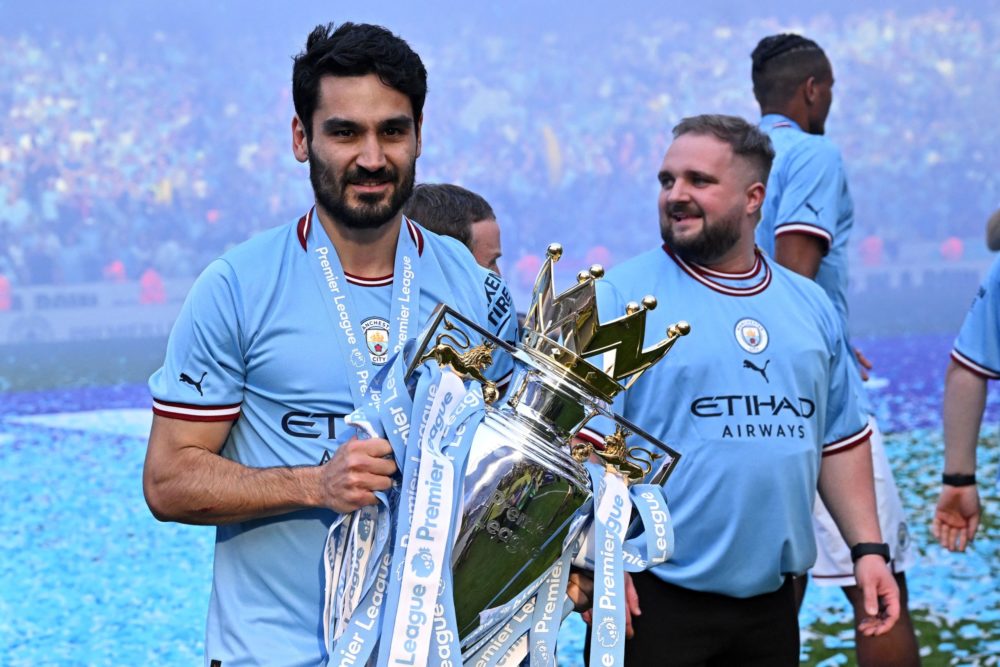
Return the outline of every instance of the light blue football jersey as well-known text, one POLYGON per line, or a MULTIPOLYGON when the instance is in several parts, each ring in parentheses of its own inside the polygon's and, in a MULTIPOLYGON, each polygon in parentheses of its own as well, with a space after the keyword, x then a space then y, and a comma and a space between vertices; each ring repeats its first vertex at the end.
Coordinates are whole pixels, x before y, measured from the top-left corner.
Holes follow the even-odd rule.
MULTIPOLYGON (((821 456, 832 455, 864 442, 871 433, 857 399, 858 377, 836 313, 818 285, 773 263, 759 253, 754 269, 742 275, 724 274, 688 264, 663 249, 653 250, 615 267, 599 285, 600 316, 604 321, 624 314, 627 301, 638 301, 648 293, 658 298, 658 308, 648 313, 645 335, 647 348, 663 338, 667 327, 679 320, 688 320, 692 331, 615 402, 620 414, 678 450, 682 458, 665 486, 674 525, 676 547, 672 558, 652 571, 664 581, 693 590, 746 598, 778 589, 786 573, 803 573, 814 563, 816 552, 811 519, 821 456)), ((598 422, 593 430, 606 433, 609 425, 598 422)), ((634 435, 628 445, 641 444, 634 435)))
MULTIPOLYGON (((250 467, 318 465, 326 461, 349 434, 342 419, 355 408, 350 381, 355 371, 333 337, 344 334, 327 309, 326 296, 316 283, 316 249, 329 242, 321 226, 308 215, 294 223, 265 232, 231 250, 210 265, 194 284, 170 336, 164 366, 149 379, 156 414, 176 419, 234 421, 221 455, 250 467)), ((217 527, 213 585, 207 625, 205 664, 218 659, 224 667, 243 665, 318 665, 326 663, 323 634, 323 549, 328 527, 336 515, 330 510, 308 510, 217 527)), ((388 361, 398 331, 389 325, 394 283, 406 289, 415 274, 420 274, 420 295, 413 300, 407 336, 416 337, 436 305, 443 301, 509 343, 517 340, 517 321, 508 291, 502 279, 478 266, 467 249, 455 239, 438 236, 404 218, 399 244, 409 243, 416 259, 399 274, 369 280, 347 275, 345 284, 354 308, 352 328, 361 350, 366 349, 374 372, 388 361)), ((511 360, 499 354, 488 373, 495 381, 509 374, 511 360)))
POLYGON ((827 137, 805 133, 795 122, 782 115, 768 114, 760 122, 760 127, 771 139, 776 155, 767 184, 767 191, 756 235, 757 244, 773 257, 776 236, 786 233, 805 233, 821 239, 827 248, 815 279, 832 300, 846 328, 848 316, 847 299, 847 246, 854 219, 854 209, 840 152, 827 137))
POLYGON ((974 373, 989 380, 1000 379, 1000 259, 996 259, 991 267, 986 278, 978 290, 957 337, 951 355, 954 361, 974 373))
MULTIPOLYGON (((814 280, 824 289, 835 306, 845 332, 849 332, 847 294, 848 284, 848 244, 854 221, 854 208, 840 151, 828 138, 803 131, 795 122, 780 114, 768 114, 760 122, 760 127, 771 139, 776 155, 767 184, 767 191, 756 235, 756 243, 773 258, 776 236, 787 233, 801 233, 813 235, 823 241, 827 249, 814 280)), ((863 409, 870 414, 874 411, 865 391, 861 398, 863 409)))

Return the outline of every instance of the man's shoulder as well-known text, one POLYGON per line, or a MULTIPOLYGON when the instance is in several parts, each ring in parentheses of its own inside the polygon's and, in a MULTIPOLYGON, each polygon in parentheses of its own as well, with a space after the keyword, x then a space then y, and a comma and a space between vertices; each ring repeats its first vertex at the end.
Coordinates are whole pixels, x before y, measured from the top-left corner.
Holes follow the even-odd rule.
POLYGON ((657 247, 630 258, 616 265, 608 271, 605 280, 609 283, 615 285, 629 285, 637 281, 649 283, 651 276, 650 272, 654 271, 658 274, 664 272, 664 265, 675 265, 672 261, 663 261, 669 258, 662 248, 657 247))
MULTIPOLYGON (((415 233, 422 239, 417 243, 422 243, 430 250, 437 261, 442 271, 449 280, 474 279, 476 285, 487 284, 503 284, 503 279, 497 274, 478 264, 471 252, 463 243, 452 237, 433 232, 411 221, 415 233)), ((461 287, 460 282, 454 286, 461 287)))
POLYGON ((267 270, 262 270, 262 262, 272 263, 279 261, 282 256, 286 254, 291 244, 296 244, 305 253, 305 246, 298 242, 296 231, 296 223, 287 223, 260 232, 248 239, 227 250, 219 258, 230 265, 237 272, 251 271, 255 274, 267 274, 267 270))
POLYGON ((227 291, 240 301, 239 293, 251 302, 269 289, 281 274, 279 267, 283 265, 293 243, 297 244, 295 223, 290 223, 260 232, 249 239, 227 250, 204 269, 196 281, 192 291, 220 294, 227 291))
POLYGON ((840 160, 840 152, 836 145, 825 135, 818 135, 807 132, 793 122, 779 114, 770 114, 761 119, 760 124, 761 129, 769 136, 776 154, 776 163, 784 164, 799 158, 807 160, 814 159, 840 160))
POLYGON ((770 258, 768 262, 773 275, 772 286, 786 293, 789 300, 799 303, 805 307, 816 311, 824 317, 835 316, 836 312, 832 302, 826 292, 818 283, 779 264, 770 258))
POLYGON ((799 160, 807 162, 812 161, 817 161, 841 163, 841 154, 839 148, 827 136, 809 134, 801 131, 793 133, 782 134, 780 140, 772 136, 777 161, 788 162, 799 160))
POLYGON ((467 271, 474 272, 477 268, 481 269, 471 252, 461 241, 452 237, 436 233, 411 220, 406 219, 417 238, 418 244, 423 244, 432 250, 442 264, 448 266, 455 265, 467 271))

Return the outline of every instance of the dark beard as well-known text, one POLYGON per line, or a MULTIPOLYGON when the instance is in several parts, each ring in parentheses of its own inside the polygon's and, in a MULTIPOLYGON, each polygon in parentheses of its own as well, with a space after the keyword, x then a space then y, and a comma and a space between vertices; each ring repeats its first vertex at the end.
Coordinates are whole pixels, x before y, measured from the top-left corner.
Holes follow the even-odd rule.
POLYGON ((740 238, 741 232, 737 215, 730 215, 716 220, 709 224, 700 208, 696 210, 682 206, 667 209, 665 220, 661 224, 661 238, 674 254, 687 262, 702 265, 711 265, 720 259, 736 245, 740 238), (672 226, 666 222, 673 213, 685 213, 701 216, 705 222, 700 233, 692 239, 681 241, 674 237, 672 226))
POLYGON ((411 195, 415 180, 415 160, 403 174, 401 180, 395 169, 385 167, 373 172, 358 166, 346 172, 339 180, 326 163, 313 152, 310 144, 309 149, 310 179, 318 205, 323 209, 338 223, 348 228, 357 230, 376 229, 388 223, 397 215, 411 195), (360 195, 360 206, 351 207, 347 204, 345 194, 348 184, 356 181, 371 181, 395 183, 390 199, 384 203, 381 195, 360 195))

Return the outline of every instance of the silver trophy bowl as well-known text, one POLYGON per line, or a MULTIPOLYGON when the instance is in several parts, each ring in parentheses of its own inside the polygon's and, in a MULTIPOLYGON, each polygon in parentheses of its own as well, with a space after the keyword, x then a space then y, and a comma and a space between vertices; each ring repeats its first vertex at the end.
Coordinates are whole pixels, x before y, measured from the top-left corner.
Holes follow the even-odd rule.
MULTIPOLYGON (((574 389, 566 383, 549 385, 541 373, 522 366, 515 372, 512 397, 498 408, 490 407, 473 440, 466 470, 461 524, 452 555, 457 625, 461 639, 479 635, 481 612, 503 606, 538 586, 538 579, 559 559, 570 536, 570 530, 579 509, 591 498, 590 479, 582 464, 574 459, 567 444, 570 433, 584 421, 585 412, 571 397, 574 389)), ((579 522, 573 528, 577 534, 582 527, 579 522)))
POLYGON ((590 477, 582 462, 595 458, 620 473, 629 481, 663 482, 678 462, 680 454, 610 410, 612 398, 667 352, 690 328, 683 322, 668 328, 666 340, 644 349, 645 311, 656 307, 654 298, 628 304, 624 315, 604 324, 599 321, 594 283, 604 272, 596 266, 578 275, 576 284, 556 297, 552 269, 562 250, 554 243, 536 283, 521 342, 515 348, 442 303, 418 340, 418 349, 407 370, 408 379, 428 359, 482 385, 487 413, 475 433, 468 457, 461 500, 461 522, 453 550, 452 567, 456 620, 463 652, 470 650, 508 615, 512 604, 526 599, 542 584, 541 578, 587 525, 578 518, 592 497, 590 477), (515 363, 511 383, 502 400, 495 384, 482 375, 496 354, 509 354, 515 363), (592 418, 604 416, 617 426, 599 448, 576 437, 592 418), (610 352, 611 362, 601 369, 591 364, 589 357, 610 352), (646 446, 629 446, 628 437, 638 436, 646 446))

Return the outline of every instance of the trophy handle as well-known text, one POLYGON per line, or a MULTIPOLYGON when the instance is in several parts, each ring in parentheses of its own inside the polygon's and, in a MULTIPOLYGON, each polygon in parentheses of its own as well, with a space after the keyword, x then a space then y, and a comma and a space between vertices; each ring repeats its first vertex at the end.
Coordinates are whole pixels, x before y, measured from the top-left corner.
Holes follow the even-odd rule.
POLYGON ((655 461, 664 456, 641 447, 628 447, 626 440, 632 433, 617 423, 616 428, 612 435, 605 436, 603 450, 594 449, 594 454, 603 460, 623 475, 627 483, 631 485, 640 481, 651 472, 655 461))
POLYGON ((448 367, 463 379, 478 381, 482 387, 483 397, 487 404, 493 404, 499 397, 499 392, 495 383, 487 378, 483 373, 493 362, 493 353, 498 347, 509 352, 513 350, 511 346, 444 304, 439 304, 433 313, 429 324, 424 330, 416 353, 406 371, 406 379, 410 377, 416 368, 427 361, 434 360, 441 368, 448 367), (454 319, 483 336, 484 343, 472 347, 470 334, 454 323, 454 319), (441 326, 446 330, 442 333, 436 333, 441 326))

